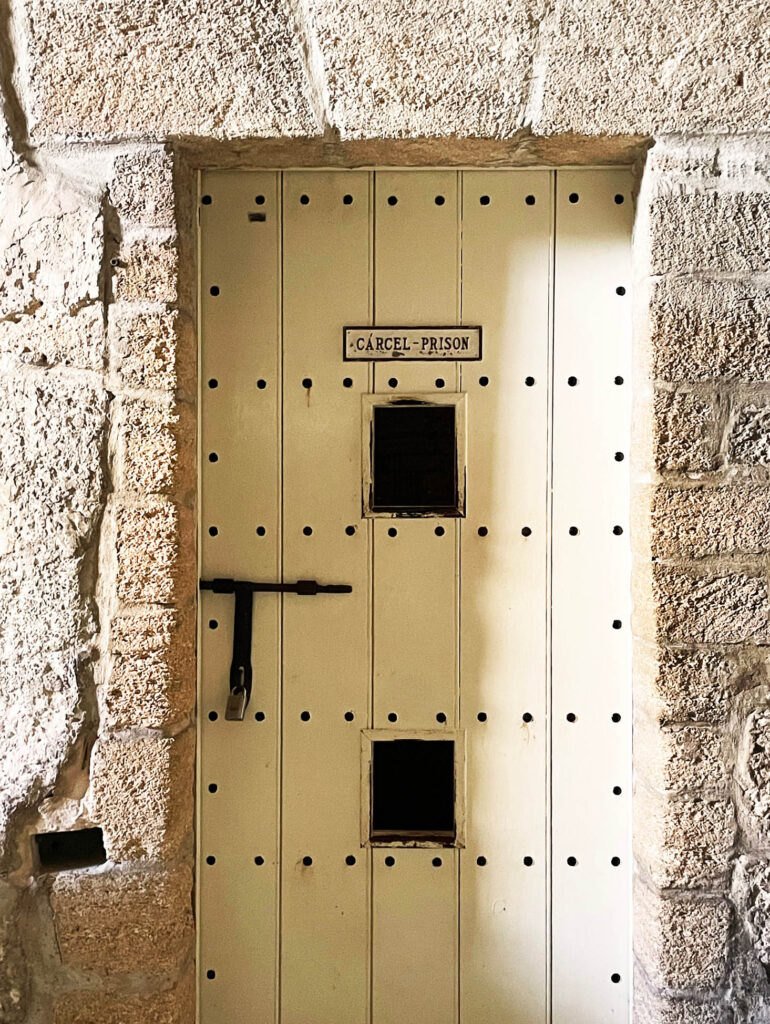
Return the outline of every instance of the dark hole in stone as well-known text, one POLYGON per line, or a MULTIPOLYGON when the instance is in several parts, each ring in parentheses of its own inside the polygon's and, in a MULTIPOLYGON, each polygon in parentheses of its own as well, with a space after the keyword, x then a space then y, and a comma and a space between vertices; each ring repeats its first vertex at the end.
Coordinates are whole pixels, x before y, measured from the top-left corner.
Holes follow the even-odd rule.
POLYGON ((41 833, 34 836, 41 872, 51 872, 82 868, 104 864, 107 859, 103 841, 103 833, 101 828, 89 828, 69 831, 45 833, 41 833))
POLYGON ((374 741, 372 756, 372 805, 371 838, 375 840, 394 841, 421 838, 451 843, 456 835, 455 810, 455 748, 452 740, 408 740, 374 741))
POLYGON ((399 405, 375 406, 373 419, 372 454, 373 485, 372 492, 372 511, 404 513, 435 512, 456 513, 458 508, 457 449, 454 406, 399 405))

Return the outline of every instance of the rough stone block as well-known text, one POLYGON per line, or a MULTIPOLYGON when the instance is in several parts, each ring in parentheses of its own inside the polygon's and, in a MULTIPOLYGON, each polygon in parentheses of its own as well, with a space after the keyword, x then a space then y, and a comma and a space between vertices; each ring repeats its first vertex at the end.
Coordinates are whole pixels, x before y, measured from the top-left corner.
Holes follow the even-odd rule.
POLYGON ((172 3, 147 3, 142 0, 127 0, 119 5, 90 5, 76 1, 25 0, 22 12, 26 37, 28 106, 31 136, 36 142, 77 138, 158 137, 181 134, 207 137, 306 136, 320 133, 308 99, 300 43, 289 10, 278 3, 255 5, 238 0, 176 0, 172 3))
POLYGON ((729 461, 734 464, 766 467, 770 465, 770 406, 751 403, 740 409, 729 433, 728 441, 729 461))
POLYGON ((366 0, 312 1, 312 23, 317 33, 329 96, 330 119, 344 138, 466 135, 495 138, 510 137, 523 127, 530 88, 531 63, 545 6, 541 0, 455 4, 439 18, 432 0, 388 0, 374 7, 366 0))
POLYGON ((0 1018, 4 1024, 22 1024, 26 1020, 27 1002, 27 964, 22 949, 18 926, 19 892, 1 882, 0 887, 0 1018))
POLYGON ((157 728, 179 721, 190 713, 193 705, 195 673, 194 652, 195 633, 192 615, 163 609, 149 614, 122 615, 113 620, 111 631, 111 646, 114 656, 113 669, 100 694, 101 718, 107 728, 122 729, 137 725, 157 728))
POLYGON ((652 443, 654 468, 659 471, 675 470, 692 473, 701 473, 716 470, 719 465, 719 410, 712 400, 687 392, 657 392, 653 404, 653 434, 652 443))
POLYGON ((646 986, 636 983, 634 993, 634 1024, 728 1024, 727 1008, 715 1002, 700 1002, 690 999, 661 996, 653 992, 646 986))
POLYGON ((100 371, 104 368, 106 353, 106 340, 102 304, 92 303, 83 307, 75 306, 73 312, 47 313, 38 312, 20 316, 14 320, 0 321, 0 354, 7 354, 26 364, 49 367, 59 364, 72 367, 100 371))
POLYGON ((178 478, 186 475, 189 486, 194 487, 195 471, 194 461, 196 449, 194 420, 190 410, 184 407, 180 411, 167 396, 156 400, 124 399, 119 415, 121 440, 118 478, 123 488, 140 493, 168 493, 174 486, 184 482, 178 478))
POLYGON ((690 273, 701 271, 746 273, 761 272, 770 269, 770 192, 720 192, 708 191, 659 196, 653 199, 650 217, 651 274, 690 273))
POLYGON ((635 890, 634 904, 636 928, 635 952, 651 982, 660 989, 708 991, 716 987, 724 977, 727 961, 727 948, 731 919, 730 904, 724 898, 671 898, 658 896, 639 883, 635 890))
POLYGON ((190 953, 193 935, 192 904, 192 876, 188 867, 180 867, 171 872, 143 872, 59 873, 52 882, 51 899, 56 935, 63 962, 68 965, 111 975, 140 972, 158 976, 177 970, 190 953))
POLYGON ((770 487, 742 487, 724 486, 715 488, 703 487, 681 490, 659 487, 655 489, 651 509, 651 554, 660 558, 697 557, 727 553, 764 553, 770 550, 770 487))
POLYGON ((738 859, 733 881, 733 895, 736 903, 742 912, 753 947, 759 960, 765 967, 770 966, 770 862, 745 856, 738 859))
POLYGON ((737 779, 741 798, 739 804, 739 819, 745 833, 758 846, 767 846, 770 842, 770 709, 752 712, 745 724, 739 750, 737 779))
POLYGON ((646 617, 648 622, 652 620, 657 635, 655 639, 683 643, 737 643, 742 642, 767 643, 770 629, 767 581, 764 576, 747 572, 699 573, 656 565, 653 575, 652 607, 646 617))
POLYGON ((110 197, 123 227, 161 228, 174 226, 175 220, 175 211, 172 155, 160 147, 138 149, 115 158, 113 178, 110 183, 110 197))
POLYGON ((125 241, 121 246, 113 276, 114 297, 119 301, 148 301, 162 303, 174 303, 177 298, 178 252, 173 239, 159 240, 144 238, 135 238, 125 241))
POLYGON ((635 643, 634 660, 635 701, 651 718, 662 724, 685 722, 719 723, 724 721, 730 713, 734 697, 744 687, 753 683, 758 686, 764 680, 752 671, 741 671, 735 658, 728 654, 712 652, 660 649, 652 644, 635 643))
POLYGON ((636 790, 634 804, 634 844, 636 853, 654 883, 661 888, 681 889, 723 886, 727 884, 736 835, 735 813, 730 800, 694 798, 665 798, 640 785, 636 790))
POLYGON ((119 996, 103 992, 84 991, 69 993, 57 999, 54 1008, 54 1024, 191 1024, 195 1016, 195 1001, 194 980, 191 973, 174 989, 147 996, 119 996))
POLYGON ((110 311, 110 335, 117 369, 127 387, 140 388, 155 388, 171 391, 177 386, 176 356, 179 315, 177 311, 155 313, 135 312, 132 308, 115 304, 110 311))
POLYGON ((175 569, 178 552, 178 539, 179 516, 176 506, 171 503, 159 501, 142 507, 122 507, 116 513, 117 539, 117 592, 120 599, 143 602, 169 603, 173 600, 175 589, 175 569))
POLYGON ((712 728, 703 726, 693 727, 683 726, 661 729, 640 719, 636 725, 634 736, 634 757, 648 784, 664 792, 680 793, 707 790, 711 792, 726 790, 730 781, 732 756, 724 738, 712 728))
POLYGON ((42 543, 53 544, 66 556, 79 555, 98 523, 103 503, 103 472, 102 465, 107 409, 106 395, 87 385, 41 375, 41 377, 4 380, 0 384, 0 431, 4 440, 0 450, 0 491, 5 499, 0 507, 0 554, 42 543))
POLYGON ((190 730, 174 738, 158 737, 129 740, 113 738, 98 742, 94 748, 91 763, 91 788, 87 800, 91 819, 103 827, 107 857, 116 862, 144 858, 167 861, 176 854, 191 825, 193 816, 193 783, 194 737, 190 730))
POLYGON ((687 278, 663 278, 652 285, 649 308, 651 353, 651 377, 669 382, 728 379, 749 382, 762 382, 770 379, 770 293, 765 286, 743 281, 687 278))
POLYGON ((533 131, 540 134, 569 131, 584 134, 663 134, 676 132, 763 130, 767 122, 765 107, 770 88, 770 76, 763 62, 765 29, 761 10, 737 8, 720 0, 707 0, 687 8, 672 6, 660 0, 624 0, 561 0, 541 27, 538 54, 534 67, 536 98, 538 86, 543 99, 532 106, 533 131))

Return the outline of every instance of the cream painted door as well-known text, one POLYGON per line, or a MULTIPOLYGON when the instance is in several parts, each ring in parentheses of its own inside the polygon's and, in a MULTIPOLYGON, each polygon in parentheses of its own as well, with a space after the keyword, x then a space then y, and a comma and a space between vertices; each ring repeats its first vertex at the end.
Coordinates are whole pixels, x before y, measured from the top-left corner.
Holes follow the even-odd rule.
POLYGON ((205 583, 200 596, 198 847, 199 1010, 202 1024, 603 1024, 630 1020, 630 721, 628 511, 631 178, 626 169, 206 172, 200 182, 201 425, 200 570, 205 583), (394 327, 382 337, 402 337, 406 328, 481 328, 481 359, 342 359, 344 327, 394 327), (227 718, 232 663, 243 662, 244 621, 251 624, 251 693, 241 721, 227 718), (296 594, 290 585, 308 579, 346 591, 296 594), (242 598, 249 583, 285 586, 242 598))

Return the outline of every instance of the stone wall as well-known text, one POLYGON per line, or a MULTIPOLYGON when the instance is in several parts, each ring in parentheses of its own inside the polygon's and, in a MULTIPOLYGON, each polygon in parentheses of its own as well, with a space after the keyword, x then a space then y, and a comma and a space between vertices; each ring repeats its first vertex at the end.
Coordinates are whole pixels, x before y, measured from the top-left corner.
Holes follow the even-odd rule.
POLYGON ((13 1024, 192 1024, 192 958, 195 428, 194 181, 190 167, 343 164, 476 164, 640 162, 653 141, 641 188, 637 228, 635 501, 636 890, 637 1020, 642 1024, 731 1024, 770 1021, 770 710, 767 669, 770 520, 770 344, 767 287, 770 255, 770 84, 770 22, 762 5, 719 0, 674 5, 657 0, 441 0, 385 0, 112 0, 0 0, 0 239, 4 256, 0 288, 0 596, 0 1019, 13 1024), (35 831, 86 826, 103 828, 108 861, 103 867, 44 876, 36 870, 30 838, 35 831))

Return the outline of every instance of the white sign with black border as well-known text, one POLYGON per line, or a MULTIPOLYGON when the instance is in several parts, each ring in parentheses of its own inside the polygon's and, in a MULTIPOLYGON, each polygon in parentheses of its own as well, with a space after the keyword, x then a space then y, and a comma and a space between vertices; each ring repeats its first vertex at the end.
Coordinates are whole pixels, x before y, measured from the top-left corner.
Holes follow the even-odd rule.
POLYGON ((347 361, 396 361, 400 360, 453 361, 480 360, 482 356, 482 330, 480 326, 403 327, 395 326, 362 326, 343 328, 343 359, 347 361))

